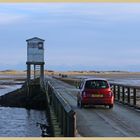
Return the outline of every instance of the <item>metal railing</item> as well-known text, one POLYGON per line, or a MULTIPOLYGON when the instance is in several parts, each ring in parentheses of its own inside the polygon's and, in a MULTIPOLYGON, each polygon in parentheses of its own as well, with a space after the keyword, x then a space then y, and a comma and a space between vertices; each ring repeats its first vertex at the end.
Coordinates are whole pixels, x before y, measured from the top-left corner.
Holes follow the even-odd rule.
POLYGON ((140 109, 140 87, 138 86, 130 86, 121 84, 111 83, 110 83, 112 90, 113 91, 115 100, 124 104, 126 104, 133 107, 140 109))
POLYGON ((47 96, 49 104, 54 110, 57 120, 59 124, 59 126, 61 129, 61 134, 65 137, 75 137, 76 127, 76 117, 75 113, 71 107, 68 103, 61 95, 53 86, 50 81, 47 81, 45 87, 46 87, 45 89, 47 92, 47 96))

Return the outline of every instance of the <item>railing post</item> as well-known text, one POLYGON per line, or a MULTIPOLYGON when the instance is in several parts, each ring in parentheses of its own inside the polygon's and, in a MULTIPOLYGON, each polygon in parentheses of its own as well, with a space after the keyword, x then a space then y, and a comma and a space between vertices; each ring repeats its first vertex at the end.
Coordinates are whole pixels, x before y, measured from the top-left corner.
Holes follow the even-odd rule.
POLYGON ((136 88, 134 88, 133 91, 133 106, 136 106, 136 88))
POLYGON ((68 135, 66 136, 70 137, 74 137, 75 135, 75 112, 71 111, 71 113, 70 111, 67 117, 68 117, 68 123, 67 121, 68 125, 67 123, 68 127, 68 135))
POLYGON ((118 87, 118 92, 117 97, 118 95, 117 100, 120 101, 120 86, 118 84, 117 89, 118 87))
POLYGON ((125 88, 126 87, 122 86, 122 103, 126 102, 125 101, 125 88))
POLYGON ((130 104, 130 88, 128 86, 127 91, 128 91, 128 95, 127 102, 129 106, 130 104))
POLYGON ((63 111, 63 128, 64 132, 63 130, 64 133, 63 134, 65 138, 67 135, 67 122, 66 113, 67 112, 63 111))
POLYGON ((114 89, 113 87, 114 91, 113 89, 114 93, 114 99, 116 99, 116 85, 113 85, 114 89))
POLYGON ((51 93, 51 89, 49 84, 48 83, 47 88, 49 99, 48 100, 50 105, 52 104, 51 100, 52 102, 52 98, 51 95, 52 97, 51 93))
POLYGON ((62 104, 58 103, 58 122, 60 122, 59 125, 60 128, 61 126, 61 114, 62 116, 61 109, 61 105, 62 104))
POLYGON ((58 102, 56 96, 55 99, 55 114, 58 122, 58 105, 57 107, 58 102))
POLYGON ((63 120, 63 116, 64 118, 63 113, 63 107, 61 105, 61 132, 62 136, 64 133, 64 129, 63 122, 64 124, 63 120))

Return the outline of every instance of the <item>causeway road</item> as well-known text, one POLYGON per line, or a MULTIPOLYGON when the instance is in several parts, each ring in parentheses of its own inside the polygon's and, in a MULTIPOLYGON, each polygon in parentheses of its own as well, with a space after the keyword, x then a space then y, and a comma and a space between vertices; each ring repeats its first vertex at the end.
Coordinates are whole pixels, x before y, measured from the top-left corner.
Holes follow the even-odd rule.
POLYGON ((50 77, 45 78, 50 81, 56 89, 71 106, 74 110, 76 113, 76 127, 79 134, 83 137, 139 137, 140 135, 140 113, 138 110, 134 110, 133 108, 128 107, 121 104, 115 103, 114 107, 111 109, 106 108, 103 106, 98 106, 82 108, 82 109, 77 107, 77 97, 76 97, 78 90, 77 88, 61 81, 54 79, 50 77))

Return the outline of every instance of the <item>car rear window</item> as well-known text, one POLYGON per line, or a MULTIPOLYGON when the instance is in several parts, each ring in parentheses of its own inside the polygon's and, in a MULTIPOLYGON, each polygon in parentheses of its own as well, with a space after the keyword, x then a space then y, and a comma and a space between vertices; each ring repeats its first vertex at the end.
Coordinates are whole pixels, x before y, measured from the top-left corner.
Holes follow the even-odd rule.
POLYGON ((96 88, 102 89, 110 87, 109 86, 107 82, 108 81, 100 80, 88 80, 90 81, 86 81, 85 88, 90 89, 98 89, 96 88))

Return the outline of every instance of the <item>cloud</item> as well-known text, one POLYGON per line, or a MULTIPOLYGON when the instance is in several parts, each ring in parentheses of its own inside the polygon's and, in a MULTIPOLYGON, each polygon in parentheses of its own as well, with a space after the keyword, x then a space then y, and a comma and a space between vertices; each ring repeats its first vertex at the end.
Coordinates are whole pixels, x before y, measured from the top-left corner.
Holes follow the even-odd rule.
POLYGON ((0 13, 0 24, 4 24, 2 25, 9 24, 16 23, 24 20, 25 18, 25 16, 16 14, 4 13, 0 13))
POLYGON ((98 4, 94 3, 86 4, 78 3, 80 4, 63 4, 65 3, 55 4, 44 3, 40 4, 10 4, 0 5, 0 25, 9 25, 5 28, 1 30, 1 39, 3 43, 2 47, 8 47, 12 49, 14 56, 8 56, 6 52, 0 56, 0 64, 5 63, 15 65, 21 62, 26 62, 26 52, 18 51, 14 48, 14 45, 19 46, 23 46, 22 38, 26 36, 32 37, 34 35, 41 35, 43 39, 47 39, 45 42, 47 46, 46 53, 46 58, 45 60, 47 65, 51 65, 59 67, 62 66, 72 66, 74 67, 79 66, 92 67, 96 66, 104 68, 107 66, 124 66, 130 64, 140 64, 138 57, 139 52, 139 40, 136 34, 139 34, 139 30, 130 29, 131 26, 139 27, 139 22, 138 22, 140 14, 140 4, 98 4), (3 35, 7 41, 8 40, 5 44, 3 38, 3 35), (118 23, 125 23, 121 27, 118 23), (129 24, 134 21, 138 24, 129 24), (11 47, 11 41, 14 44, 11 47), (137 43, 134 38, 138 39, 137 43), (132 30, 135 34, 131 34, 132 30), (131 45, 134 47, 130 49, 131 45), (14 36, 15 40, 12 40, 14 36))
POLYGON ((26 20, 32 20, 32 22, 35 20, 38 22, 43 23, 50 23, 57 22, 62 23, 66 21, 69 22, 69 20, 75 20, 77 19, 82 21, 86 23, 92 23, 94 19, 94 22, 105 23, 114 22, 118 21, 121 22, 127 20, 139 19, 136 17, 140 16, 140 4, 110 4, 102 3, 98 4, 94 3, 47 3, 24 3, 22 4, 1 4, 0 7, 1 15, 0 13, 1 20, 0 18, 0 23, 4 24, 7 23, 16 23, 17 21, 26 20), (38 21, 35 19, 38 18, 39 19, 38 21))

